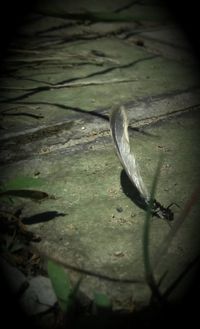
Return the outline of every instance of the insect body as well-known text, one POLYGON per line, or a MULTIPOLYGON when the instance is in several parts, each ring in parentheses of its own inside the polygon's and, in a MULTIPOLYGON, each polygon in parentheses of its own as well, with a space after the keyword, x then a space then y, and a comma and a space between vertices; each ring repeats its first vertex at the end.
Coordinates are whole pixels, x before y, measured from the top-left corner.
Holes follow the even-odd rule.
MULTIPOLYGON (((116 150, 121 163, 132 184, 135 191, 136 191, 135 195, 134 200, 137 205, 145 210, 149 209, 150 197, 147 191, 141 176, 134 154, 130 152, 130 147, 128 131, 128 122, 126 114, 124 107, 119 107, 121 108, 116 108, 112 111, 110 119, 110 126, 113 139, 116 150)), ((152 215, 153 216, 171 221, 173 220, 174 216, 173 212, 170 208, 172 204, 167 207, 162 206, 159 202, 154 199, 151 211, 152 215)))
POLYGON ((153 216, 171 221, 174 219, 174 215, 171 209, 170 208, 173 204, 168 205, 170 206, 165 207, 159 203, 159 202, 154 199, 153 204, 153 206, 151 211, 153 216))

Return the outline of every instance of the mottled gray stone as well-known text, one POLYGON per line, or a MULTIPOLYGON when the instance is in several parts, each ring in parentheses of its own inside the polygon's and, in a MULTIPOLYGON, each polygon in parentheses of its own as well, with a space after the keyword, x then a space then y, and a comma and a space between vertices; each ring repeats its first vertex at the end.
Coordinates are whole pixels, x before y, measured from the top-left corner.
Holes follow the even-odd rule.
POLYGON ((46 277, 40 276, 36 276, 38 277, 31 278, 29 282, 29 286, 25 293, 23 295, 20 300, 20 304, 25 312, 29 315, 33 315, 36 314, 41 313, 47 310, 51 307, 56 303, 57 299, 53 290, 50 279, 46 277))

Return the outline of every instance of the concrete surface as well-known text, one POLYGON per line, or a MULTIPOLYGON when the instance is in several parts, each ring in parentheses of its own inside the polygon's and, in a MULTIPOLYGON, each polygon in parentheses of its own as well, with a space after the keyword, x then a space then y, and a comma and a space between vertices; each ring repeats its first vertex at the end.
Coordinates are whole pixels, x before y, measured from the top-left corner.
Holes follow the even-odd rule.
MULTIPOLYGON (((150 298, 150 289, 144 281, 144 269, 142 251, 142 236, 145 212, 136 206, 127 195, 129 187, 121 181, 121 166, 115 153, 110 133, 108 120, 111 107, 124 104, 133 127, 139 128, 147 134, 130 131, 131 143, 138 160, 145 183, 150 188, 160 154, 164 152, 164 161, 156 194, 157 199, 165 206, 175 201, 181 208, 174 206, 175 220, 199 182, 199 91, 200 87, 195 62, 190 47, 168 13, 160 15, 161 8, 152 3, 151 9, 139 4, 118 12, 133 18, 109 22, 63 19, 63 13, 70 12, 101 11, 110 13, 123 5, 124 1, 107 1, 102 8, 102 1, 90 2, 69 2, 69 9, 63 1, 47 2, 28 18, 17 39, 12 42, 1 77, 1 149, 0 180, 4 182, 23 176, 30 176, 40 181, 40 189, 55 197, 38 203, 21 199, 16 202, 16 206, 23 204, 23 217, 28 217, 40 214, 41 218, 34 223, 34 217, 26 222, 30 229, 40 235, 42 239, 36 246, 41 252, 67 264, 72 282, 76 282, 81 274, 81 269, 87 272, 81 285, 81 291, 92 300, 95 291, 106 293, 111 299, 115 308, 130 309, 136 305, 147 305, 150 298), (58 212, 59 216, 47 221, 42 220, 44 213, 58 212)), ((195 206, 154 274, 159 279, 167 269, 168 273, 161 285, 162 292, 170 285, 198 253, 199 232, 198 205, 195 206)), ((170 228, 165 221, 153 219, 151 233, 151 253, 153 257, 170 228)), ((187 276, 171 298, 180 298, 189 281, 187 276)))

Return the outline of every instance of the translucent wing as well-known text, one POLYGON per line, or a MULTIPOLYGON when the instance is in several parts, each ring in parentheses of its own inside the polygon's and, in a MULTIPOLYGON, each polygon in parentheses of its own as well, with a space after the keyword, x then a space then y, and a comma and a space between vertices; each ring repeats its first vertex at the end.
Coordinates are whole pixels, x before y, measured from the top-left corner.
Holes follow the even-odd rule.
POLYGON ((147 191, 140 174, 138 165, 137 165, 135 157, 133 153, 131 153, 130 148, 129 138, 128 131, 128 122, 126 114, 124 107, 120 107, 113 110, 111 114, 110 121, 110 126, 113 139, 117 152, 118 156, 123 167, 131 181, 137 191, 139 202, 145 206, 148 204, 149 198, 147 191))

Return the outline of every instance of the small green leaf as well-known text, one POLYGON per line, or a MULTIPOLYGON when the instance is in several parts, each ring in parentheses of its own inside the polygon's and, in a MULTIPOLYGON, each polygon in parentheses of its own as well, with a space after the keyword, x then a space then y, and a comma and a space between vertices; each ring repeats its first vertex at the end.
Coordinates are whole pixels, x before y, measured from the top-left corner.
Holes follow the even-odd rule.
POLYGON ((4 189, 8 190, 9 189, 22 189, 38 187, 43 185, 44 183, 44 179, 39 178, 35 178, 28 176, 17 176, 17 177, 6 182, 4 182, 4 189))
POLYGON ((100 293, 95 292, 94 295, 94 302, 97 307, 106 308, 110 308, 111 306, 111 302, 109 298, 108 298, 106 294, 100 293))
POLYGON ((50 260, 48 262, 48 274, 52 284, 53 288, 58 300, 60 306, 63 311, 67 310, 71 301, 70 300, 72 290, 70 282, 69 276, 64 270, 61 266, 58 265, 54 262, 50 260))

